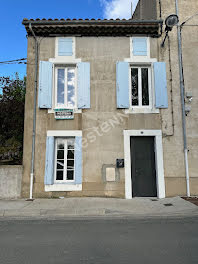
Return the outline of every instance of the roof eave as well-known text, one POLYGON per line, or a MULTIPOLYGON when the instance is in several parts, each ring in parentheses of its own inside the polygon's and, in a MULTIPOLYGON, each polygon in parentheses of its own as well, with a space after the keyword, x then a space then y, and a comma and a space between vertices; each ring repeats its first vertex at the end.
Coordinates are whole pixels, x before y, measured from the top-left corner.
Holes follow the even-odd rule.
POLYGON ((159 29, 163 21, 161 20, 131 20, 133 19, 125 20, 30 20, 24 19, 22 22, 26 29, 28 36, 32 35, 31 29, 30 31, 29 26, 31 23, 31 26, 37 36, 43 36, 47 37, 58 36, 69 36, 73 35, 88 36, 127 36, 136 34, 139 35, 149 35, 154 36, 158 35, 159 29))
POLYGON ((35 26, 38 25, 73 25, 71 24, 78 25, 109 25, 111 24, 119 26, 120 25, 137 25, 141 26, 147 24, 162 24, 163 22, 163 20, 135 20, 131 19, 127 20, 123 19, 123 20, 118 19, 116 20, 76 20, 43 20, 31 20, 24 19, 22 22, 23 25, 29 25, 30 23, 35 26))

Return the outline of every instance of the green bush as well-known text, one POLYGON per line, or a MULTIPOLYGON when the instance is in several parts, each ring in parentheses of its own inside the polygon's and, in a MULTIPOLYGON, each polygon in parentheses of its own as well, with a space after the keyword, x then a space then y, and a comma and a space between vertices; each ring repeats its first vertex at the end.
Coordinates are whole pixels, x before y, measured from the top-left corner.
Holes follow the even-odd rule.
POLYGON ((26 78, 20 80, 17 73, 14 79, 4 77, 0 77, 0 85, 2 92, 0 95, 0 125, 1 123, 0 130, 0 163, 18 164, 22 164, 23 146, 24 115, 25 96, 26 84, 26 78))

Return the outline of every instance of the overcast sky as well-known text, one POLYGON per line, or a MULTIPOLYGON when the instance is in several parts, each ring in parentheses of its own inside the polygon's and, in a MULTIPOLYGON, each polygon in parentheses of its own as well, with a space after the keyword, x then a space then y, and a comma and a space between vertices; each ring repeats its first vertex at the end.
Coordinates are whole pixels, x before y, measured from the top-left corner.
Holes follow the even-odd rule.
MULTIPOLYGON (((71 0, 73 1, 65 0, 60 0, 56 1, 52 0, 0 0, 1 4, 0 27, 1 32, 0 51, 0 62, 8 60, 19 59, 27 57, 27 41, 25 27, 21 24, 24 17, 25 18, 42 18, 66 18, 90 18, 108 18, 106 19, 115 18, 131 18, 131 0, 71 0)), ((14 76, 15 71, 19 73, 20 77, 26 76, 26 65, 16 65, 18 64, 10 65, 0 64, 0 76, 14 76)), ((138 0, 133 0, 133 11, 135 8, 138 0)))

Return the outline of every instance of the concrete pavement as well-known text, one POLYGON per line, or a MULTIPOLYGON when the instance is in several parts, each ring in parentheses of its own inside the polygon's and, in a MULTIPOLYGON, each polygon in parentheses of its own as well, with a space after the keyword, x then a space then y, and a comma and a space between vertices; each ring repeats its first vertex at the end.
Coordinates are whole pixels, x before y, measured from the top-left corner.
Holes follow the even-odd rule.
POLYGON ((0 200, 0 219, 9 218, 27 218, 25 217, 34 218, 56 218, 91 216, 128 216, 137 217, 170 216, 187 216, 198 215, 198 207, 190 202, 186 201, 179 197, 173 198, 158 199, 146 198, 135 198, 131 200, 108 198, 75 198, 53 199, 36 199, 33 201, 27 201, 23 199, 17 200, 0 200))

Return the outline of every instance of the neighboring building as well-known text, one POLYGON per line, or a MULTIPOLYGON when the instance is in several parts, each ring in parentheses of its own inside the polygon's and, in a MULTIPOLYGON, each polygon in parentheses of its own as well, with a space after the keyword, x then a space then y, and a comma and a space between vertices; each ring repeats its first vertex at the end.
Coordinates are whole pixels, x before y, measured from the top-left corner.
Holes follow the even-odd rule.
MULTIPOLYGON (((162 49, 160 45, 164 36, 160 34, 162 22, 170 13, 175 13, 173 1, 163 1, 161 19, 158 1, 152 1, 154 6, 144 21, 138 10, 146 1, 140 1, 133 18, 129 20, 62 20, 38 20, 23 20, 28 35, 27 86, 25 114, 24 153, 24 170, 22 184, 22 197, 29 197, 32 150, 32 145, 35 63, 36 59, 34 33, 39 44, 38 55, 39 64, 38 85, 36 116, 36 125, 33 196, 38 197, 81 196, 98 196, 130 198, 137 196, 162 198, 166 196, 185 195, 186 191, 181 114, 181 105, 179 83, 177 40, 176 29, 169 33, 170 38, 162 49)), ((198 35, 194 40, 188 32, 188 37, 184 47, 184 65, 189 65, 190 69, 184 67, 185 79, 187 90, 193 94, 192 111, 187 118, 189 149, 189 164, 191 195, 198 194, 198 154, 197 99, 198 93, 196 89, 197 78, 197 53, 196 48, 198 35)), ((188 17, 193 13, 184 5, 188 2, 180 0, 180 8, 183 12, 181 22, 184 18, 184 8, 188 17)), ((189 27, 186 31, 197 31, 189 27)), ((194 7, 198 8, 197 4, 193 0, 194 7)))

